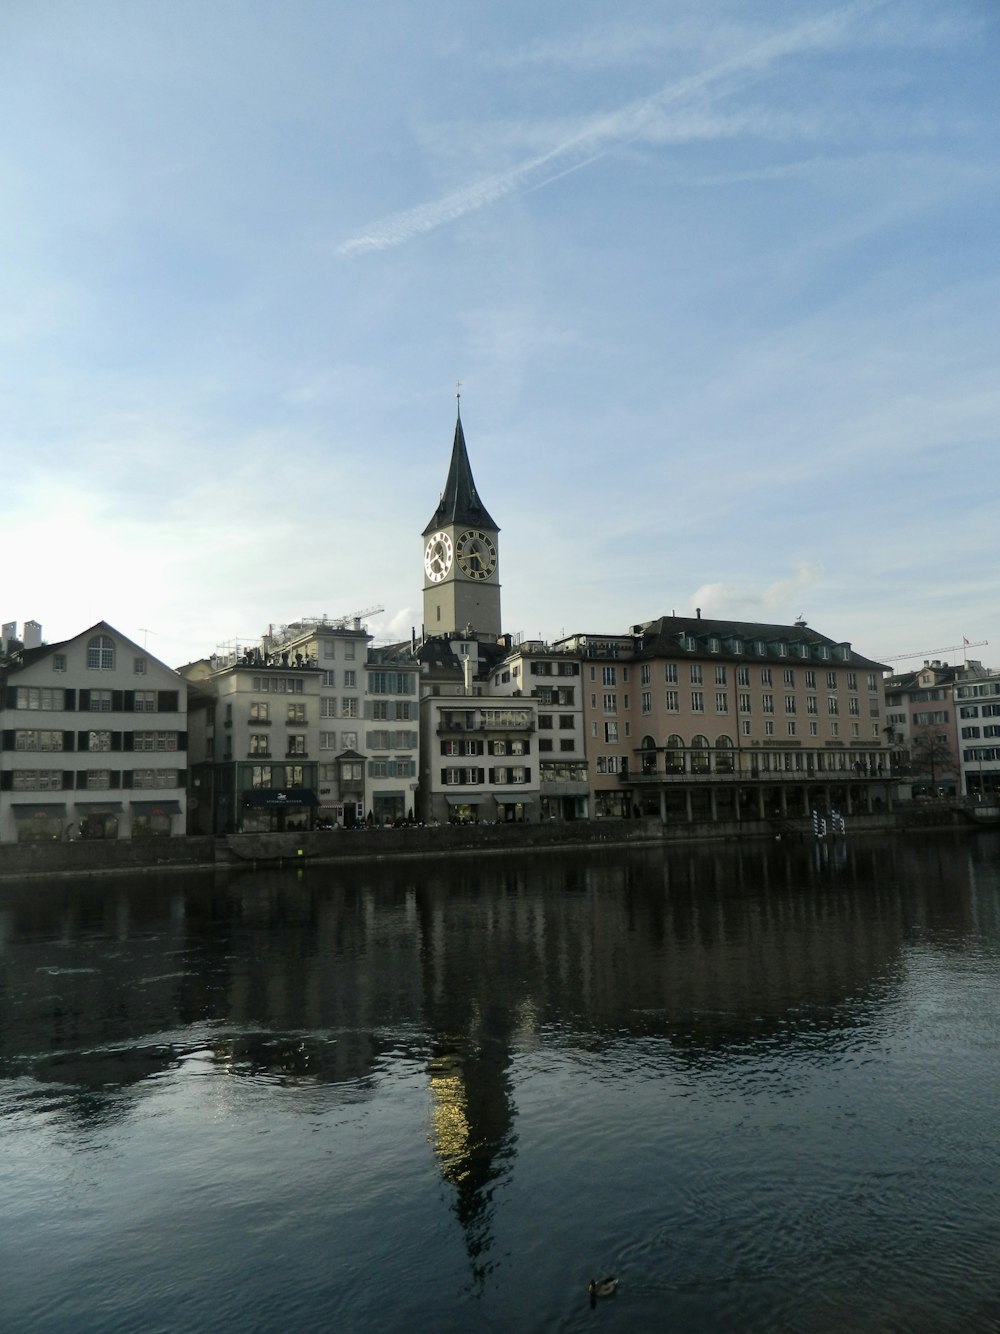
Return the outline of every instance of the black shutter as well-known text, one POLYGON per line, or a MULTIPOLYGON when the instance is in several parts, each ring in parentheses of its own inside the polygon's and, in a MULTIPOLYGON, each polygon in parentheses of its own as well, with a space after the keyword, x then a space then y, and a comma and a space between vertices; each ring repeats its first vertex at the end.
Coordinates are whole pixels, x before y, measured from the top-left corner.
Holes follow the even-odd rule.
POLYGON ((179 769, 177 772, 178 784, 179 788, 186 789, 188 776, 188 772, 187 769, 179 769))
POLYGON ((157 691, 157 710, 160 712, 178 712, 178 691, 157 691))
POLYGON ((134 712, 135 690, 125 690, 123 693, 123 711, 130 712, 134 712))
POLYGON ((114 753, 122 750, 122 733, 117 731, 111 732, 111 749, 114 753))
POLYGON ((10 709, 16 709, 17 705, 17 687, 8 687, 6 693, 6 707, 10 709))
POLYGON ((124 732, 122 735, 122 749, 126 752, 132 752, 134 749, 134 732, 124 732))
POLYGON ((178 733, 178 750, 187 752, 188 747, 188 733, 184 731, 178 733))
POLYGON ((2 750, 14 750, 16 746, 16 742, 15 731, 5 729, 2 734, 2 750))
POLYGON ((126 770, 122 772, 122 787, 126 789, 131 789, 133 786, 133 770, 126 770))
POLYGON ((64 692, 64 707, 65 711, 76 711, 76 697, 77 693, 75 688, 67 688, 64 692))
POLYGON ((9 770, 5 770, 0 773, 0 790, 7 791, 12 790, 12 786, 13 772, 9 770))
POLYGON ((78 770, 76 773, 76 783, 75 785, 77 790, 85 790, 87 786, 87 771, 83 770, 78 770))
POLYGON ((73 752, 75 748, 75 732, 68 730, 63 732, 63 750, 69 752, 73 752))
POLYGON ((77 750, 81 752, 88 751, 89 749, 89 731, 80 731, 76 734, 78 739, 77 746, 77 750))
POLYGON ((111 789, 118 789, 121 785, 121 775, 119 771, 110 771, 110 781, 109 785, 111 789))
POLYGON ((90 711, 90 689, 81 688, 79 692, 79 711, 90 711))
POLYGON ((63 771, 62 780, 62 785, 64 790, 72 790, 74 785, 74 771, 63 771))
POLYGON ((124 692, 120 690, 114 690, 111 692, 112 698, 112 712, 123 712, 124 700, 124 692))

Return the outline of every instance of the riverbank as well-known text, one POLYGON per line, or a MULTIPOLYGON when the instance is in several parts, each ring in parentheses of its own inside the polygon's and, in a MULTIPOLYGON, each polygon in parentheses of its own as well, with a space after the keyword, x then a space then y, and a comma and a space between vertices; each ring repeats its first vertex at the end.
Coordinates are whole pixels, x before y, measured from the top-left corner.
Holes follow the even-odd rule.
MULTIPOLYGON (((73 877, 175 870, 223 870, 246 867, 416 858, 555 851, 576 848, 650 847, 709 841, 814 838, 810 821, 786 819, 733 823, 663 825, 657 818, 633 820, 602 819, 569 823, 376 827, 350 831, 317 831, 286 834, 242 834, 223 837, 199 836, 143 841, 48 843, 0 845, 0 882, 39 877, 73 877)), ((978 827, 958 805, 913 806, 890 813, 851 818, 842 838, 882 832, 951 828, 973 832, 978 827)))

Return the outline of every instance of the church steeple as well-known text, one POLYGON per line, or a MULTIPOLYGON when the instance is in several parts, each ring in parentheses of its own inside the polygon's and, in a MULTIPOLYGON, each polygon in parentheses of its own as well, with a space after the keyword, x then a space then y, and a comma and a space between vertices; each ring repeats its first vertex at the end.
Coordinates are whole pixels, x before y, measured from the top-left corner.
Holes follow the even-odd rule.
POLYGON ((493 642, 501 635, 501 618, 498 539, 499 528, 481 500, 475 485, 465 440, 459 405, 447 482, 434 513, 423 532, 424 592, 424 636, 459 634, 493 642))
POLYGON ((451 459, 446 484, 437 508, 424 530, 424 536, 446 525, 480 527, 499 531, 498 527, 480 500, 473 477, 465 440, 459 405, 451 459))

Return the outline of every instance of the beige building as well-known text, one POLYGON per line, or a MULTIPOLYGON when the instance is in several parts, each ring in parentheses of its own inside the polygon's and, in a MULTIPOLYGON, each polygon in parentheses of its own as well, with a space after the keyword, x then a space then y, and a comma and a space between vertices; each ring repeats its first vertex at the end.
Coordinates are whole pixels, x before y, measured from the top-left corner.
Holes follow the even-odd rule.
POLYGON ((40 644, 41 632, 25 636, 35 647, 14 647, 0 666, 0 842, 23 842, 68 839, 124 839, 184 834, 187 767, 187 689, 179 675, 104 621, 71 639, 53 645, 40 644))
POLYGON ((866 812, 889 800, 889 751, 885 736, 884 666, 814 631, 802 620, 790 626, 672 616, 635 626, 628 636, 575 635, 554 646, 580 655, 589 769, 595 816, 656 816, 665 822, 742 821, 866 812))

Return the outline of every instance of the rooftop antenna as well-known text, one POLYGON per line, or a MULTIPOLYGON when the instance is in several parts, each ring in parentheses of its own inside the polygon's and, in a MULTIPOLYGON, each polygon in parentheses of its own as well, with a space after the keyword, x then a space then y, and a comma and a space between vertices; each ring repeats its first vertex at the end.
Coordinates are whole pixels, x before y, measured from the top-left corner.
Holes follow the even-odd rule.
POLYGON ((456 396, 458 408, 458 414, 460 417, 460 412, 461 388, 463 383, 460 379, 456 381, 456 396))
POLYGON ((144 637, 143 642, 143 647, 145 651, 147 644, 147 637, 149 633, 156 633, 144 627, 137 627, 142 632, 144 637))

